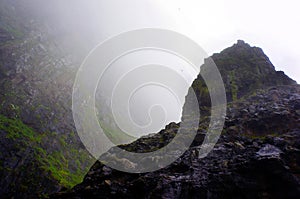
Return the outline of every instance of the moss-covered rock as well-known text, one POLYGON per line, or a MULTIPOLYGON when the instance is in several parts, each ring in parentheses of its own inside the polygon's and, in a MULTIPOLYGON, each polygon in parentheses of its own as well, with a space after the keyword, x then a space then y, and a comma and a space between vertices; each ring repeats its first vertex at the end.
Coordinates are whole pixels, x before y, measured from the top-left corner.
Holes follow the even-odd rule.
POLYGON ((45 24, 42 18, 38 16, 31 10, 33 5, 31 0, 27 2, 4 0, 0 2, 0 122, 1 149, 0 160, 1 165, 0 174, 0 198, 7 197, 19 197, 17 198, 44 196, 63 187, 69 188, 78 183, 94 160, 89 155, 82 145, 76 133, 71 110, 71 102, 72 86, 78 64, 55 38, 57 32, 45 24))
MULTIPOLYGON (((219 70, 223 80, 226 92, 228 102, 235 101, 254 92, 258 89, 262 89, 278 85, 292 85, 297 83, 288 77, 281 71, 276 71, 275 68, 263 51, 263 50, 257 47, 252 47, 243 41, 239 40, 236 44, 224 50, 220 53, 213 54, 211 57, 215 63, 219 70)), ((210 98, 205 83, 202 78, 201 74, 209 71, 210 64, 206 62, 201 67, 201 71, 199 76, 194 82, 192 86, 201 100, 199 100, 202 105, 207 105, 210 98)))
POLYGON ((36 197, 45 196, 53 192, 58 191, 61 187, 70 188, 81 182, 89 166, 88 163, 91 158, 87 152, 81 149, 75 144, 69 141, 70 139, 66 136, 48 132, 39 133, 16 118, 10 119, 0 114, 0 145, 6 147, 1 147, 0 158, 1 177, 0 186, 0 195, 8 197, 36 197), (59 139, 59 143, 53 144, 58 141, 59 139))

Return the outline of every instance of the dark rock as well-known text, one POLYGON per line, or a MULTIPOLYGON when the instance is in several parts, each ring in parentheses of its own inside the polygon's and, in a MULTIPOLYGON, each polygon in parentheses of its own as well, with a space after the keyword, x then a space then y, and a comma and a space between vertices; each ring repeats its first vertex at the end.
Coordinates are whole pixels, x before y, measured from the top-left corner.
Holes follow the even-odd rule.
MULTIPOLYGON (((299 176, 300 166, 300 125, 297 121, 298 117, 292 110, 297 102, 293 100, 300 92, 300 85, 281 86, 259 91, 256 95, 252 95, 238 101, 229 104, 228 113, 226 119, 225 128, 222 135, 212 151, 204 158, 199 158, 198 154, 203 136, 199 134, 200 138, 176 161, 167 167, 154 172, 139 174, 131 174, 109 169, 99 161, 92 167, 82 183, 76 186, 70 192, 60 192, 51 197, 56 198, 174 198, 282 198, 298 198, 300 194, 300 180, 299 176), (282 97, 274 97, 274 93, 282 97)), ((122 147, 129 150, 136 149, 140 152, 158 148, 157 141, 170 132, 166 130, 151 136, 151 140, 143 139, 122 147)), ((169 142, 170 137, 164 142, 169 142)))
POLYGON ((0 131, 0 198, 34 198, 45 197, 51 193, 56 192, 63 186, 70 188, 74 183, 78 183, 83 175, 94 161, 84 149, 76 133, 72 116, 71 105, 72 84, 76 73, 76 69, 79 65, 78 60, 58 42, 58 37, 54 37, 54 33, 59 36, 59 32, 48 24, 35 8, 44 6, 37 6, 38 1, 1 0, 0 6, 0 131), (27 128, 32 128, 35 133, 30 140, 26 135, 27 128), (1 124, 11 119, 13 125, 1 124), (74 156, 80 157, 76 162, 74 156), (75 65, 71 68, 68 64, 75 65))
MULTIPOLYGON (((221 52, 212 56, 220 71, 225 84, 227 95, 228 107, 224 131, 214 149, 204 158, 199 158, 199 149, 205 135, 208 121, 205 117, 210 113, 205 107, 210 107, 210 100, 205 83, 199 74, 192 86, 196 93, 200 103, 200 107, 202 112, 201 117, 200 128, 196 137, 189 150, 171 165, 155 172, 139 174, 133 174, 120 172, 112 169, 105 173, 106 167, 102 163, 98 162, 92 167, 82 183, 76 186, 69 192, 53 195, 54 198, 182 198, 298 198, 300 194, 299 168, 300 164, 300 127, 299 116, 297 111, 299 99, 300 87, 282 72, 276 72, 273 65, 260 48, 252 47, 241 40, 235 45, 221 52)), ((121 147, 127 150, 137 152, 148 152, 161 147, 170 142, 176 133, 176 128, 171 131, 166 129, 150 137, 141 139, 131 144, 121 147)), ((201 69, 203 73, 208 72, 209 68, 204 64, 201 69)), ((186 107, 189 102, 187 96, 186 107)), ((108 153, 113 153, 113 149, 108 153)))

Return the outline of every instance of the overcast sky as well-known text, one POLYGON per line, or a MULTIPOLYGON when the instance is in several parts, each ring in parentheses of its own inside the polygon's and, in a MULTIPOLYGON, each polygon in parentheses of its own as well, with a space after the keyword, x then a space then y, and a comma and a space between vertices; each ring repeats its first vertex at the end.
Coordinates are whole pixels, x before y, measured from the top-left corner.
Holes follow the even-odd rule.
MULTIPOLYGON (((195 41, 206 51, 208 55, 219 52, 225 48, 232 46, 239 38, 254 46, 261 47, 275 66, 277 70, 282 70, 289 76, 300 83, 300 27, 299 0, 288 0, 284 1, 268 0, 253 0, 249 1, 235 0, 126 0, 56 0, 44 2, 36 0, 33 4, 36 11, 40 14, 45 15, 50 25, 56 30, 62 30, 62 34, 61 42, 65 42, 70 49, 83 49, 80 56, 85 56, 97 45, 112 36, 135 29, 146 28, 160 28, 173 30, 183 34, 189 37, 195 41)), ((169 121, 176 121, 180 120, 182 104, 176 109, 178 113, 169 114, 175 117, 166 118, 166 125, 169 121)), ((141 97, 137 96, 143 104, 150 96, 155 96, 152 91, 148 97, 142 92, 141 97)), ((145 113, 140 107, 145 107, 139 104, 138 109, 145 113)), ((165 99, 162 97, 166 102, 170 102, 166 95, 165 99)), ((183 92, 179 95, 183 97, 187 94, 183 92)), ((117 68, 112 74, 119 71, 117 68)), ((138 61, 134 57, 132 60, 138 61)), ((120 63, 123 67, 125 63, 120 63)), ((161 115, 160 111, 157 115, 161 115)))
MULTIPOLYGON (((94 37, 86 38, 88 39, 99 42, 110 36, 132 29, 148 27, 156 27, 172 29, 182 33, 190 37, 199 43, 209 55, 230 46, 239 39, 244 40, 251 45, 261 47, 271 60, 275 66, 277 70, 283 70, 292 78, 300 82, 300 16, 299 12, 300 4, 299 0, 287 0, 283 1, 271 0, 253 0, 249 1, 235 0, 129 0, 93 0, 87 1, 75 0, 73 1, 58 1, 58 9, 54 10, 55 14, 60 13, 64 15, 63 23, 67 23, 67 19, 69 16, 69 22, 68 26, 84 24, 85 28, 94 31, 94 37)), ((79 30, 78 34, 83 32, 79 30)))
POLYGON ((197 42, 210 55, 232 45, 239 39, 244 40, 251 45, 261 47, 268 56, 275 66, 277 70, 282 70, 299 83, 300 81, 300 16, 299 12, 300 4, 300 0, 253 0, 249 1, 237 0, 91 0, 87 1, 83 0, 58 0, 51 1, 46 4, 36 1, 39 6, 45 6, 43 12, 50 12, 54 17, 56 25, 60 23, 63 27, 67 27, 72 33, 81 36, 87 34, 85 41, 88 49, 107 38, 125 31, 141 28, 150 27, 165 28, 174 30, 182 33, 188 36, 197 42))
POLYGON ((300 1, 296 0, 288 0, 284 1, 280 0, 253 0, 249 1, 233 0, 212 0, 208 1, 194 0, 165 0, 162 7, 168 11, 173 17, 184 21, 182 30, 186 29, 187 33, 191 35, 210 54, 217 52, 230 45, 238 39, 243 39, 248 43, 255 46, 261 47, 271 60, 275 66, 277 70, 282 70, 299 83, 300 81, 300 16, 299 11, 300 5, 300 1))

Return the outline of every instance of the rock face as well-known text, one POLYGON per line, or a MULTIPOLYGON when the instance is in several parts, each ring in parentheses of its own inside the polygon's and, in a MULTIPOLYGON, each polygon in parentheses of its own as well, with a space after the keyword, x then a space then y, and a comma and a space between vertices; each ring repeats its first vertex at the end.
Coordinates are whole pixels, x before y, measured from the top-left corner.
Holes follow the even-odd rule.
POLYGON ((76 134, 72 116, 71 105, 72 84, 76 73, 76 68, 80 64, 63 45, 59 42, 61 37, 60 32, 50 26, 42 17, 38 16, 36 12, 32 12, 32 8, 38 1, 28 1, 2 0, 0 4, 0 139, 0 198, 22 198, 27 197, 31 198, 44 197, 51 193, 56 192, 62 187, 70 187, 80 182, 86 171, 94 161, 85 150, 76 134))
MULTIPOLYGON (((221 52, 212 56, 218 67, 225 83, 228 103, 226 120, 224 129, 220 138, 212 151, 204 158, 199 158, 199 151, 208 127, 209 116, 207 108, 209 104, 206 87, 200 75, 194 82, 192 86, 198 96, 202 110, 205 114, 201 114, 198 133, 190 148, 177 161, 166 167, 154 172, 138 174, 133 174, 121 172, 108 167, 99 161, 95 163, 85 177, 83 182, 76 186, 70 192, 60 192, 51 197, 56 198, 232 198, 300 198, 300 116, 299 112, 300 104, 300 86, 281 72, 276 72, 273 66, 261 49, 251 47, 242 41, 238 41, 235 45, 221 52)), ((128 151, 139 152, 149 152, 162 147, 169 143, 176 134, 179 124, 172 123, 160 132, 150 137, 144 137, 129 145, 119 146, 128 151)), ((134 166, 142 160, 121 160, 116 157, 114 163, 134 166)), ((201 69, 201 73, 206 71, 205 64, 201 69)), ((106 153, 114 154, 113 148, 106 153)))
MULTIPOLYGON (((54 198, 250 198, 298 198, 300 193, 300 116, 297 112, 299 108, 295 109, 300 102, 300 85, 290 86, 274 87, 261 92, 257 95, 248 97, 242 102, 233 103, 229 105, 225 128, 218 142, 206 158, 198 158, 201 141, 195 141, 187 152, 175 162, 169 166, 155 172, 140 174, 130 174, 114 170, 98 162, 92 167, 82 183, 74 187, 71 192, 55 194, 54 198), (253 121, 260 121, 265 125, 261 127, 262 131, 258 133, 250 127, 253 121), (274 91, 282 97, 274 99, 274 91), (246 111, 246 107, 251 107, 251 111, 246 111), (274 123, 270 119, 274 117, 274 123)), ((161 147, 162 142, 168 143, 172 137, 171 131, 175 132, 178 125, 174 124, 149 139, 143 138, 123 148, 131 151, 137 148, 140 153, 161 147)))
MULTIPOLYGON (((84 182, 76 187, 69 193, 55 195, 59 197, 142 198, 177 198, 182 197, 191 198, 201 196, 209 198, 237 198, 244 197, 281 198, 283 193, 291 198, 299 194, 299 118, 300 114, 299 87, 282 72, 275 71, 274 67, 261 49, 251 46, 240 40, 238 43, 220 53, 212 56, 218 67, 224 80, 229 104, 226 125, 222 137, 212 153, 204 159, 200 159, 197 155, 207 129, 210 99, 204 82, 199 75, 192 86, 198 96, 203 114, 198 133, 190 149, 172 165, 156 172, 144 174, 129 174, 116 171, 97 162, 86 176, 84 182)), ((41 15, 31 10, 36 4, 46 4, 35 1, 1 0, 0 6, 0 198, 33 198, 46 197, 64 187, 69 188, 82 180, 82 176, 93 161, 79 141, 73 124, 71 108, 71 96, 73 80, 82 58, 92 46, 85 46, 80 43, 92 42, 82 39, 70 44, 67 39, 73 31, 65 33, 44 19, 43 10, 39 11, 41 15)), ((176 134, 179 124, 172 123, 160 132, 150 137, 143 138, 129 145, 122 146, 125 150, 139 152, 153 151, 166 145, 176 134)), ((115 163, 134 167, 137 162, 116 158, 115 163)), ((210 69, 203 65, 201 72, 206 72, 210 69)), ((51 2, 43 7, 51 10, 51 2)))
MULTIPOLYGON (((253 47, 241 40, 240 40, 235 44, 219 53, 213 54, 211 57, 220 71, 225 87, 227 100, 228 102, 240 99, 244 96, 251 94, 257 90, 267 88, 271 86, 296 84, 296 82, 288 77, 281 71, 276 71, 275 68, 261 48, 253 47)), ((192 86, 198 96, 207 95, 207 97, 203 97, 202 101, 203 105, 209 104, 210 99, 206 92, 205 84, 200 74, 197 79, 194 81, 192 86)), ((209 72, 209 64, 205 63, 201 68, 201 73, 209 72)))

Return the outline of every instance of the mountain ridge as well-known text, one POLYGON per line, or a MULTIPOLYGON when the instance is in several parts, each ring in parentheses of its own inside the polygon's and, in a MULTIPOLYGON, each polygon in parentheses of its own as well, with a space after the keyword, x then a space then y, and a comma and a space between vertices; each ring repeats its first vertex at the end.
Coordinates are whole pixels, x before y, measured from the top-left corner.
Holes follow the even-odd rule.
MULTIPOLYGON (((299 174, 299 121, 300 111, 298 86, 282 72, 276 72, 273 65, 261 49, 239 41, 234 46, 212 56, 220 70, 225 83, 228 105, 224 131, 219 143, 209 157, 203 161, 197 160, 197 154, 208 127, 210 100, 206 85, 200 75, 193 85, 199 99, 202 116, 198 133, 189 151, 170 167, 147 175, 128 175, 111 169, 97 162, 86 176, 83 183, 79 185, 94 160, 85 149, 77 134, 72 117, 71 106, 72 85, 80 63, 94 42, 86 40, 87 32, 77 33, 80 37, 69 37, 74 33, 62 24, 57 25, 56 21, 46 20, 49 15, 41 13, 54 7, 43 6, 41 10, 36 11, 38 1, 2 0, 0 4, 0 135, 0 198, 47 198, 51 194, 68 189, 77 184, 75 188, 65 195, 59 192, 58 197, 76 196, 85 197, 89 194, 111 197, 144 197, 148 194, 153 197, 187 197, 191 196, 216 197, 225 190, 222 184, 227 184, 229 190, 233 187, 243 190, 235 181, 241 182, 244 188, 253 187, 252 192, 259 193, 265 198, 277 195, 268 183, 279 183, 278 173, 282 176, 282 181, 293 188, 289 189, 285 186, 281 187, 277 184, 275 188, 283 192, 289 192, 291 198, 297 193, 298 187, 297 181, 299 174), (264 173, 272 174, 259 160, 261 159, 274 169, 275 178, 268 178, 264 173), (241 173, 229 174, 240 168, 246 173, 248 167, 253 172, 254 179, 241 173), (229 154, 224 159, 219 153, 229 154), (201 167, 209 172, 200 173, 201 167), (208 176, 212 175, 212 181, 207 181, 208 176), (124 180, 128 179, 128 184, 123 184, 124 180), (231 167, 218 167, 218 164, 231 167), (203 182, 195 180, 198 176, 203 182), (262 180, 256 173, 263 175, 262 180), (256 181, 255 188, 251 181, 256 181), (243 163, 249 165, 244 168, 243 163), (261 181, 268 181, 264 185, 261 181), (199 195, 194 194, 199 190, 199 195), (259 166, 262 170, 258 171, 259 166)), ((145 137, 122 147, 129 151, 153 151, 166 145, 176 134, 179 124, 171 123, 162 131, 149 138, 145 137)), ((116 159, 117 164, 135 165, 127 161, 116 159)), ((209 71, 204 66, 202 72, 209 71)))
MULTIPOLYGON (((260 48, 252 47, 241 40, 236 44, 211 57, 215 62, 220 72, 224 82, 227 95, 228 106, 224 129, 218 142, 212 151, 204 158, 199 158, 198 154, 207 131, 210 118, 210 101, 208 89, 200 74, 209 72, 209 63, 204 63, 197 79, 193 82, 192 87, 198 97, 201 114, 198 132, 189 150, 173 163, 165 168, 154 172, 135 174, 126 173, 115 170, 97 161, 85 177, 83 182, 74 187, 71 191, 57 193, 51 197, 56 198, 174 198, 281 198, 297 198, 300 193, 300 181, 298 173, 300 168, 300 159, 296 154, 300 147, 300 86, 282 72, 277 72, 269 59, 260 48)), ((150 137, 145 137, 127 145, 119 146, 127 151, 140 153, 154 151, 168 144, 175 136, 180 124, 171 123, 165 129, 150 137)), ((113 159, 104 159, 126 166, 134 167, 146 160, 119 159, 113 148, 103 155, 114 157, 113 159)), ((189 93, 186 99, 185 106, 189 104, 189 93)))

